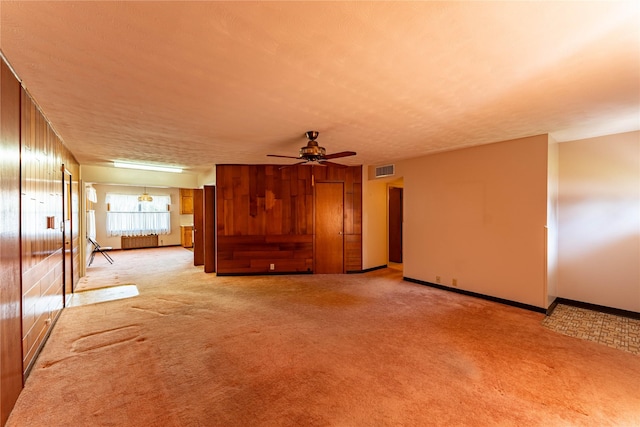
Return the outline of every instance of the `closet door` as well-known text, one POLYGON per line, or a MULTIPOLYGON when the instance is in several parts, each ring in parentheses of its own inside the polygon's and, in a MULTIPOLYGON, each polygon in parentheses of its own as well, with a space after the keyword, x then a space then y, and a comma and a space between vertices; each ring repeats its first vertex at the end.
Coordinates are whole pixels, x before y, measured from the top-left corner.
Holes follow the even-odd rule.
POLYGON ((320 182, 315 184, 315 267, 314 272, 318 274, 332 274, 344 272, 344 197, 343 190, 344 184, 340 182, 320 182))

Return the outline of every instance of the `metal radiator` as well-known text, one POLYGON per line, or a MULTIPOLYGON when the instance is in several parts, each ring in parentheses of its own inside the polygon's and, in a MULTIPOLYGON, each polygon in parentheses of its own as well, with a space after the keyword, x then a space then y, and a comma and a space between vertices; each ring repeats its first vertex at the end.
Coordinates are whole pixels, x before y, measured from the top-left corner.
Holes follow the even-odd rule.
POLYGON ((158 235, 148 235, 144 236, 121 236, 121 249, 130 249, 143 248, 158 247, 158 235))

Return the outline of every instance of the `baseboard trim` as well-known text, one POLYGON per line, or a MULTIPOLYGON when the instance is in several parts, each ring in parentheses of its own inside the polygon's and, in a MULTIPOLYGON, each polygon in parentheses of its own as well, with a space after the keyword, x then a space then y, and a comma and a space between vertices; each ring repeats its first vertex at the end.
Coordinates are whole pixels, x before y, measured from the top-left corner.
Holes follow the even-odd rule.
POLYGON ((567 305, 591 310, 624 317, 640 320, 640 313, 632 311, 610 307, 563 298, 558 297, 553 303, 567 305))
POLYGON ((543 308, 527 304, 500 298, 465 290, 453 288, 434 283, 411 278, 407 277, 403 277, 403 280, 410 282, 435 288, 447 291, 465 295, 487 300, 527 310, 546 314, 547 310, 543 308))
POLYGON ((220 277, 229 276, 267 276, 290 275, 308 275, 314 273, 311 271, 293 271, 291 272, 246 272, 228 273, 224 273, 216 272, 216 276, 220 277))
POLYGON ((360 274, 374 271, 382 269, 389 267, 385 264, 386 265, 382 265, 374 267, 361 270, 354 270, 348 271, 345 273, 350 274, 360 274))

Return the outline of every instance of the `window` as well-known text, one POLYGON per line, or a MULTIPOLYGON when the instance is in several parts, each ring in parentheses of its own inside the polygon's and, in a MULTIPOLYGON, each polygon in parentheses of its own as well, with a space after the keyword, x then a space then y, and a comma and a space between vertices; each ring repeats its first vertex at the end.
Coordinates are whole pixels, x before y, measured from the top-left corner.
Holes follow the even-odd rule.
POLYGON ((138 202, 138 195, 124 194, 115 194, 109 193, 106 196, 107 210, 107 236, 137 236, 153 234, 167 234, 171 233, 169 208, 170 208, 171 199, 169 195, 153 195, 153 200, 149 202, 138 202))

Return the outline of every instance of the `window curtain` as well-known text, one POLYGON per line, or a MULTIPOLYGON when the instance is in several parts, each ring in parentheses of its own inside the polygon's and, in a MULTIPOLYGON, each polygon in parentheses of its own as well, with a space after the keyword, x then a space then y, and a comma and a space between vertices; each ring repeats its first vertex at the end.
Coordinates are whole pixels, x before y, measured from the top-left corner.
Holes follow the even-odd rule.
POLYGON ((171 234, 169 206, 170 207, 171 199, 169 195, 152 195, 153 200, 150 202, 138 202, 138 195, 132 195, 114 194, 110 193, 106 195, 107 211, 107 235, 111 237, 114 236, 138 236, 154 234, 171 234))
POLYGON ((96 238, 95 214, 95 210, 90 210, 86 212, 86 228, 88 237, 89 237, 95 240, 96 238))

